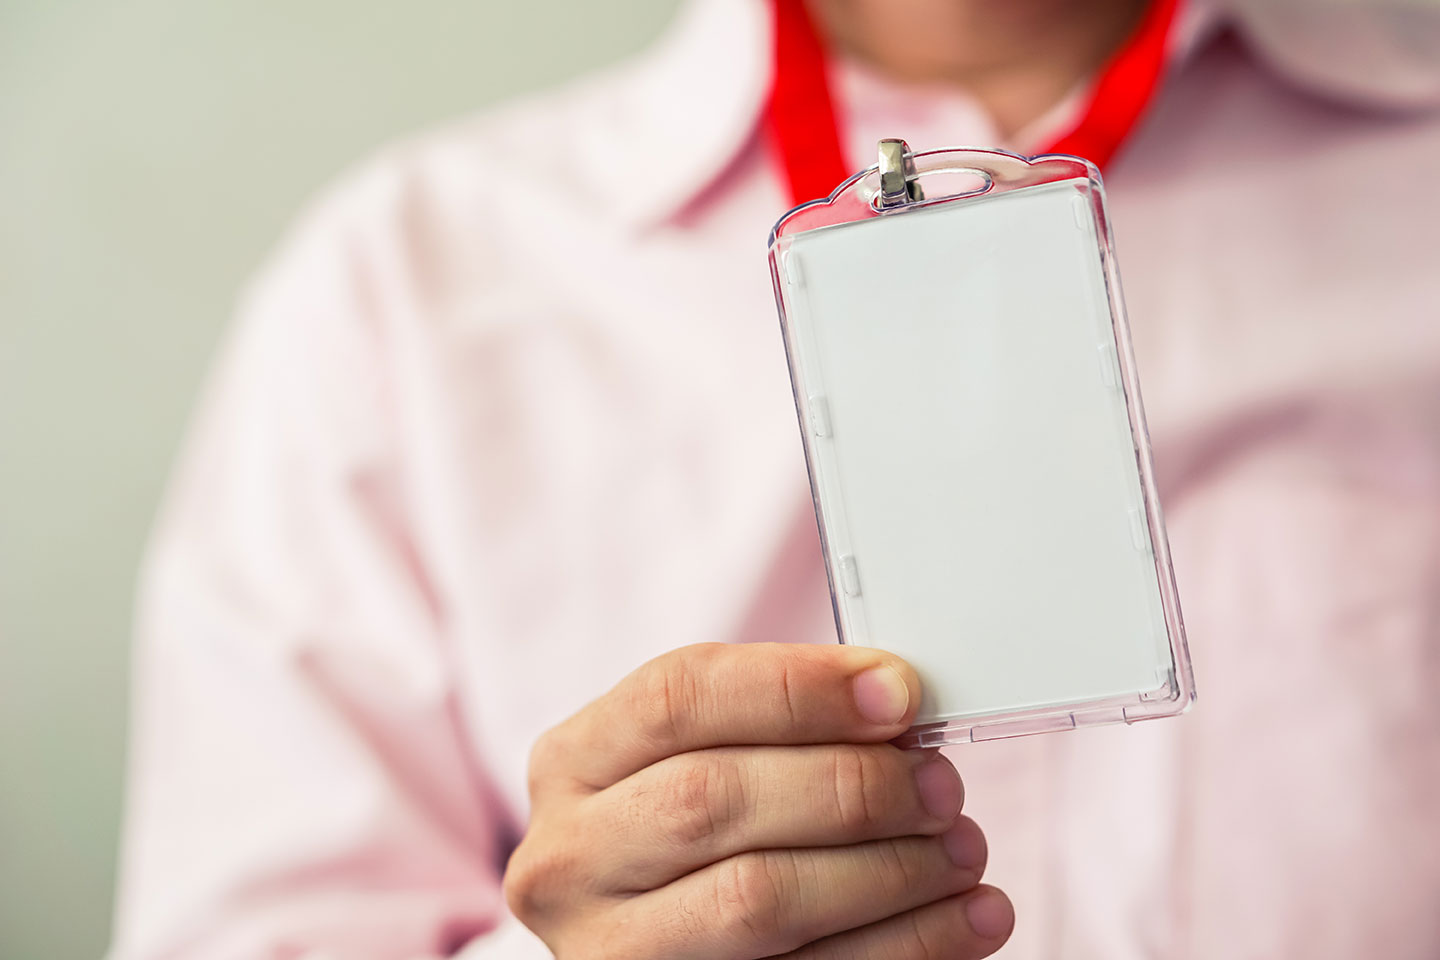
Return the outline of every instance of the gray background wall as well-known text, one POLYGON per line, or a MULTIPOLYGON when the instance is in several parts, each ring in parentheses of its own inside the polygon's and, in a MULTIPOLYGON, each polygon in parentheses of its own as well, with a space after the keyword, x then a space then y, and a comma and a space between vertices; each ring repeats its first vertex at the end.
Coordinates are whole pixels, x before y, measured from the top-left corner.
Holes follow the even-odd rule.
POLYGON ((63 960, 101 955, 107 940, 122 780, 129 622, 134 570, 177 441, 238 287, 300 203, 334 173, 382 141, 526 89, 553 83, 636 50, 660 31, 678 0, 526 0, 420 0, 404 4, 379 0, 0 0, 0 959, 63 960))

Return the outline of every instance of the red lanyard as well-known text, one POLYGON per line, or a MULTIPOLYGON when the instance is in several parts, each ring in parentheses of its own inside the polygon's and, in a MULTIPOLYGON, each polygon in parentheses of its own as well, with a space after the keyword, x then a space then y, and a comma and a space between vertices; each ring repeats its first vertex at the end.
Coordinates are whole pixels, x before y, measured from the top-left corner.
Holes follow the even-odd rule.
MULTIPOLYGON (((826 196, 852 173, 844 159, 837 118, 827 81, 824 49, 802 0, 771 0, 774 14, 774 77, 766 120, 795 204, 826 196)), ((1115 154, 1154 95, 1165 66, 1168 39, 1180 0, 1152 0, 1131 37, 1103 66, 1091 90, 1090 99, 1077 125, 1043 152, 1081 155, 1103 168, 1115 154)))

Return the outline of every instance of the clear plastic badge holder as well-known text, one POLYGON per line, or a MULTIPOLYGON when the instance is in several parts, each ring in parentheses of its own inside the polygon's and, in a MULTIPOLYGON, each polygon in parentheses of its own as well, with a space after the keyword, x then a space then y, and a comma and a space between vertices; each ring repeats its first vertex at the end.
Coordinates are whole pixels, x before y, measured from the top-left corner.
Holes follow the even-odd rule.
POLYGON ((928 746, 1179 714, 1194 699, 1193 683, 1098 169, 1083 159, 964 149, 911 153, 901 140, 881 141, 881 163, 850 178, 828 198, 791 209, 771 231, 770 260, 840 639, 896 652, 919 670, 926 694, 907 743, 928 746))

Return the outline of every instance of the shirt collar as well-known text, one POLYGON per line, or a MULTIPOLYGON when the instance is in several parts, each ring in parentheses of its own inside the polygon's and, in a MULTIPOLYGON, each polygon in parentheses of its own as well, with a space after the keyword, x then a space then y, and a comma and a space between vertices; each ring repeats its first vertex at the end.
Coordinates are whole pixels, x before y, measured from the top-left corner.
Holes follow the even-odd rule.
POLYGON ((1333 0, 1205 0, 1216 5, 1234 24, 1259 59, 1275 72, 1308 92, 1357 107, 1385 111, 1423 111, 1440 107, 1440 6, 1429 0, 1333 0))
POLYGON ((651 47, 622 67, 599 109, 587 112, 578 122, 591 126, 591 135, 580 138, 585 150, 581 161, 598 195, 615 197, 615 214, 637 228, 655 225, 679 212, 727 167, 754 135, 764 111, 772 72, 769 0, 689 0, 659 39, 651 47))
MULTIPOLYGON (((599 194, 615 199, 615 214, 638 229, 659 224, 691 203, 756 138, 773 71, 771 56, 772 26, 768 0, 688 0, 661 38, 637 58, 621 68, 601 107, 578 120, 592 135, 582 137, 584 167, 599 194)), ((1178 70, 1227 25, 1237 28, 1272 69, 1313 93, 1372 108, 1395 109, 1440 106, 1440 10, 1421 0, 1354 0, 1350 3, 1316 4, 1308 0, 1192 0, 1183 9, 1170 56, 1178 70)))

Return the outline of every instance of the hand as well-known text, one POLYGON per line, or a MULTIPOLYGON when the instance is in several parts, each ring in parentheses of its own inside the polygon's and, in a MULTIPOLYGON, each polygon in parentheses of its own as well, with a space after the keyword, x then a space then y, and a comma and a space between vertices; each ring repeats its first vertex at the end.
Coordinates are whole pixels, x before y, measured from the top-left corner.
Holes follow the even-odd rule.
POLYGON ((847 646, 705 644, 678 650, 652 660, 536 743, 530 766, 531 826, 509 863, 504 884, 511 910, 563 960, 748 960, 780 956, 809 960, 966 960, 988 956, 1002 945, 1013 929, 1013 908, 1000 890, 978 885, 986 862, 986 841, 974 822, 960 815, 964 789, 953 766, 935 751, 903 751, 886 742, 908 728, 921 698, 918 677, 904 661, 879 650, 847 646))

